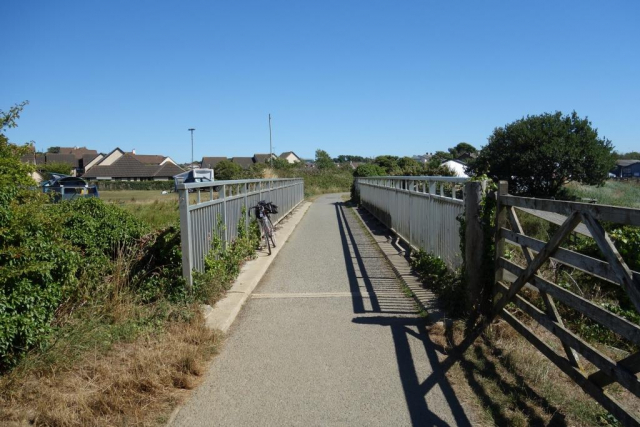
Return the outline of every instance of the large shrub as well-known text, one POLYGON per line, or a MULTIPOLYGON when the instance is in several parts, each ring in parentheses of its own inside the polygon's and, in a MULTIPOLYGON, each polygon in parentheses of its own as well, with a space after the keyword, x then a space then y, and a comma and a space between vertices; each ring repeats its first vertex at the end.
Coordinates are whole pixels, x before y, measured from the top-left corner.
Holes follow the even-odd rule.
POLYGON ((477 158, 469 164, 468 173, 475 175, 486 174, 495 180, 508 180, 510 193, 535 197, 554 197, 558 195, 564 184, 571 180, 594 185, 603 183, 614 164, 611 141, 600 137, 587 118, 580 118, 575 111, 569 115, 564 115, 560 112, 529 116, 496 129, 489 138, 489 142, 480 152, 477 158))
POLYGON ((0 369, 5 369, 15 363, 24 352, 43 341, 50 329, 50 324, 56 310, 67 294, 77 286, 76 274, 80 266, 81 256, 62 236, 61 226, 57 217, 49 215, 41 196, 28 200, 14 201, 9 207, 10 217, 0 227, 0 369))

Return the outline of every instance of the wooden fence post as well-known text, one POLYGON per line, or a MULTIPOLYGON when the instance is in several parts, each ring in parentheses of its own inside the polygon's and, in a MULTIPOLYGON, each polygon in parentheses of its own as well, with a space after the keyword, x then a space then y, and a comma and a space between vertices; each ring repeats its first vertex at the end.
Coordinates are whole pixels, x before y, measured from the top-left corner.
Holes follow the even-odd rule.
POLYGON ((500 197, 508 195, 508 181, 499 181, 498 188, 496 210, 495 233, 495 274, 494 283, 503 280, 504 269, 499 264, 499 259, 504 254, 505 244, 505 239, 500 236, 500 229, 506 226, 508 221, 507 208, 500 202, 500 197))
POLYGON ((482 182, 465 182, 464 190, 465 212, 465 233, 464 237, 465 241, 465 268, 467 283, 467 304, 469 311, 479 306, 482 290, 484 285, 483 280, 482 268, 483 254, 484 249, 483 244, 484 239, 481 215, 481 204, 483 195, 482 182))

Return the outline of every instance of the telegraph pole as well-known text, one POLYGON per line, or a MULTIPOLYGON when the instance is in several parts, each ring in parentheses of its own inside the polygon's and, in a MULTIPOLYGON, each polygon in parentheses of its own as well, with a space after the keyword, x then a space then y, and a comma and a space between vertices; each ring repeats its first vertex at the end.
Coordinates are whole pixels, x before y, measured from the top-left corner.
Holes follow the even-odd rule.
POLYGON ((270 145, 270 159, 269 157, 270 163, 270 167, 272 167, 273 150, 272 145, 272 136, 271 121, 271 117, 270 112, 268 116, 269 120, 269 127, 270 145))
POLYGON ((194 160, 193 153, 194 153, 193 148, 194 144, 193 143, 193 133, 195 130, 195 128, 190 128, 187 130, 191 132, 191 164, 190 166, 192 170, 193 168, 193 164, 194 160))

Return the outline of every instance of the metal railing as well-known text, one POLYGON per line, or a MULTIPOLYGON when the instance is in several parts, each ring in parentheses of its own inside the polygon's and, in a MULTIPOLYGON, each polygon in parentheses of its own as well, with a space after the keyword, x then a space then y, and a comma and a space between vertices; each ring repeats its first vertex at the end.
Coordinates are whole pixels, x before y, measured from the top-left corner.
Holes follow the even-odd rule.
POLYGON ((278 213, 271 216, 274 225, 293 210, 304 198, 304 179, 253 179, 251 180, 217 181, 202 183, 178 184, 181 236, 181 243, 183 267, 183 275, 189 288, 192 283, 192 274, 194 270, 200 272, 204 271, 204 260, 210 250, 215 235, 225 243, 233 241, 238 236, 238 223, 243 219, 248 226, 252 213, 250 208, 262 200, 270 201, 278 206, 278 213))
POLYGON ((369 177, 356 179, 356 188, 359 192, 361 205, 400 237, 413 246, 440 257, 452 270, 462 265, 463 255, 460 250, 460 224, 456 218, 465 212, 464 193, 463 187, 468 178, 429 176, 396 176, 392 177, 369 177))

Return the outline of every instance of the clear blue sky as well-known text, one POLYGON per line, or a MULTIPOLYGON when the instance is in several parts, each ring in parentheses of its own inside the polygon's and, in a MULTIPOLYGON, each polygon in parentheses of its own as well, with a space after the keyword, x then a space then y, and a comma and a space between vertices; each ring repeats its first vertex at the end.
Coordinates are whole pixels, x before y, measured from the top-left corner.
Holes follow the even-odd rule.
POLYGON ((461 141, 483 146, 493 129, 526 115, 558 110, 588 116, 603 135, 611 139, 619 151, 640 150, 640 1, 414 1, 328 0, 316 1, 164 1, 152 0, 68 1, 4 1, 0 18, 3 45, 0 70, 0 108, 5 110, 21 100, 30 100, 17 129, 8 132, 12 142, 36 141, 37 147, 85 145, 106 152, 117 146, 142 153, 170 155, 179 162, 191 159, 188 127, 195 127, 196 155, 244 156, 269 150, 267 113, 272 113, 275 152, 292 150, 303 157, 313 157, 316 148, 323 148, 331 154, 406 155, 443 150, 461 141))

